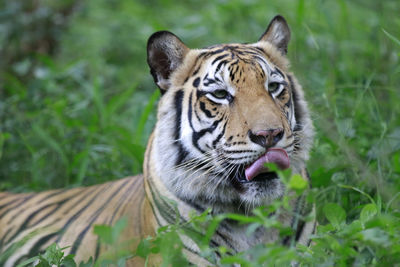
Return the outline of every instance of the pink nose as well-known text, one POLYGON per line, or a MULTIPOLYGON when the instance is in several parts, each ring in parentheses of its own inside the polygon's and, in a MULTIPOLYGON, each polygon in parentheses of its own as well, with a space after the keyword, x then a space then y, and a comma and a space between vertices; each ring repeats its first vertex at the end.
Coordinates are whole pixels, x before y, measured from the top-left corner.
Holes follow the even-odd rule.
POLYGON ((250 130, 249 132, 249 136, 251 141, 264 147, 272 147, 276 145, 282 138, 284 134, 284 132, 282 128, 278 128, 276 129, 260 130, 253 134, 250 130))

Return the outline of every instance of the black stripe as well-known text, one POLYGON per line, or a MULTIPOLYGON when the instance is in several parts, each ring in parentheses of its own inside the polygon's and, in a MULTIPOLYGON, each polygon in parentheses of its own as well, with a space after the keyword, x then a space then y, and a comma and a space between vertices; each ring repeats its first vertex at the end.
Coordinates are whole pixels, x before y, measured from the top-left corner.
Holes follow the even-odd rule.
MULTIPOLYGON (((316 229, 317 221, 316 220, 314 221, 313 230, 312 229, 311 234, 314 234, 316 229)), ((310 246, 312 240, 310 239, 312 238, 310 238, 307 243, 307 246, 310 246)))
MULTIPOLYGON (((205 55, 205 53, 201 53, 195 60, 194 65, 193 63, 192 68, 190 72, 189 73, 198 65, 198 61, 204 57, 205 55)), ((193 77, 194 76, 198 73, 202 65, 201 63, 195 70, 192 74, 191 76, 193 77)))
POLYGON ((194 113, 196 117, 196 118, 200 124, 203 122, 203 121, 200 116, 199 113, 198 113, 196 108, 194 109, 194 113))
POLYGON ((45 195, 43 199, 37 201, 37 203, 41 203, 42 201, 47 200, 54 196, 60 195, 60 194, 64 193, 70 189, 60 189, 62 190, 57 190, 54 192, 50 194, 46 195, 45 195))
POLYGON ((239 157, 235 158, 231 157, 225 157, 226 160, 231 160, 232 161, 245 159, 252 158, 252 156, 245 156, 243 157, 239 157))
POLYGON ((293 137, 293 133, 289 135, 285 138, 289 139, 293 137))
POLYGON ((208 118, 211 118, 216 117, 212 115, 210 111, 206 109, 205 104, 204 102, 200 101, 199 100, 200 104, 200 108, 205 114, 208 118))
POLYGON ((229 68, 230 70, 229 77, 230 75, 230 80, 233 81, 236 73, 237 73, 237 72, 239 68, 237 64, 239 61, 240 60, 235 60, 237 61, 232 62, 229 68))
MULTIPOLYGON (((74 242, 71 249, 70 254, 75 254, 83 240, 87 232, 92 226, 94 222, 101 214, 104 209, 111 201, 120 191, 123 187, 127 187, 125 183, 121 183, 123 184, 116 189, 112 194, 103 204, 100 208, 98 208, 87 225, 84 230, 80 232, 77 238, 74 242)), ((100 192, 102 193, 107 191, 107 190, 100 192)))
POLYGON ((96 245, 95 253, 94 257, 94 261, 96 261, 98 259, 100 252, 100 246, 101 246, 99 238, 98 239, 96 245))
POLYGON ((219 124, 223 119, 222 117, 220 120, 217 120, 208 128, 200 130, 202 131, 196 132, 194 128, 191 129, 193 129, 192 138, 192 143, 197 149, 203 153, 205 153, 205 151, 200 148, 198 143, 199 139, 203 137, 206 133, 211 133, 216 129, 219 124))
POLYGON ((57 236, 58 235, 57 231, 56 233, 52 233, 44 236, 39 239, 31 248, 28 254, 28 258, 30 258, 36 256, 40 253, 42 253, 45 249, 45 247, 43 247, 49 240, 57 236))
POLYGON ((128 181, 131 182, 131 186, 130 184, 125 193, 121 196, 117 205, 117 207, 114 211, 110 219, 109 223, 111 224, 114 220, 116 215, 120 209, 120 208, 126 204, 126 202, 130 200, 129 195, 136 192, 135 191, 134 189, 137 183, 138 180, 139 182, 139 179, 134 179, 132 178, 128 181))
POLYGON ((12 230, 15 228, 13 227, 10 228, 10 227, 6 230, 8 230, 2 237, 0 240, 0 252, 2 251, 3 245, 7 239, 6 239, 8 235, 12 233, 12 230))
MULTIPOLYGON (((52 216, 56 210, 60 209, 60 207, 68 201, 75 198, 75 197, 80 195, 82 191, 80 190, 73 195, 59 201, 45 205, 35 212, 37 214, 41 211, 45 209, 54 205, 55 207, 44 215, 35 223, 31 225, 28 225, 28 227, 32 227, 37 225, 42 222, 47 218, 50 216, 52 216)), ((35 215, 31 218, 33 219, 36 215, 35 215)), ((62 190, 63 193, 66 190, 62 190)), ((49 198, 44 198, 47 199, 49 198)))
POLYGON ((223 152, 228 154, 237 153, 251 152, 252 153, 256 151, 252 150, 223 150, 223 152))
POLYGON ((222 55, 217 57, 212 61, 211 65, 212 65, 216 64, 214 63, 228 56, 230 54, 224 54, 222 55))
POLYGON ((297 93, 297 88, 296 88, 292 78, 289 74, 288 77, 292 93, 294 105, 294 113, 296 120, 296 125, 294 129, 297 130, 297 131, 302 129, 302 125, 303 117, 301 113, 304 111, 301 108, 299 101, 299 97, 297 93))
MULTIPOLYGON (((54 192, 48 195, 45 195, 41 198, 36 201, 35 204, 41 205, 44 201, 48 201, 51 197, 64 193, 67 189, 62 189, 64 190, 57 190, 54 192)), ((8 223, 12 224, 15 220, 15 218, 19 216, 24 213, 26 209, 32 209, 23 204, 22 207, 18 213, 17 213, 9 219, 8 223)), ((34 194, 34 197, 39 197, 43 194, 34 194)))
POLYGON ((220 71, 221 67, 227 63, 229 62, 226 60, 224 60, 220 62, 219 63, 216 68, 215 73, 218 73, 220 71))
POLYGON ((280 69, 276 67, 274 71, 275 72, 279 72, 277 73, 283 77, 281 78, 285 78, 285 76, 280 69))
MULTIPOLYGON (((279 98, 283 95, 282 94, 286 92, 286 88, 283 88, 279 94, 275 96, 277 97, 274 98, 279 98)), ((289 102, 288 100, 288 102, 284 104, 287 106, 286 104, 289 102)), ((272 92, 271 94, 273 94, 272 92)), ((290 100, 290 98, 288 99, 290 100)), ((289 105, 288 107, 290 107, 289 105)))
POLYGON ((225 123, 221 132, 214 141, 213 140, 212 146, 215 150, 216 146, 216 145, 220 140, 223 136, 225 132, 227 123, 225 120, 225 123))
POLYGON ((174 140, 178 140, 180 138, 181 126, 181 120, 182 108, 183 96, 183 92, 184 91, 180 90, 176 92, 174 101, 176 113, 175 116, 176 117, 175 132, 174 140))
POLYGON ((263 53, 264 54, 266 54, 265 50, 263 48, 259 47, 251 47, 251 48, 259 51, 263 53))
POLYGON ((206 209, 206 208, 197 203, 196 204, 196 200, 190 199, 188 198, 184 199, 179 196, 178 197, 178 198, 187 204, 200 213, 204 212, 206 209))
POLYGON ((293 142, 283 147, 283 149, 286 149, 294 145, 295 141, 293 141, 293 142))
MULTIPOLYGON (((234 248, 234 247, 231 242, 229 242, 226 236, 225 236, 219 231, 221 227, 225 228, 227 231, 231 233, 231 231, 225 227, 224 227, 225 225, 224 224, 220 224, 219 228, 216 230, 215 235, 216 235, 222 239, 224 243, 224 245, 226 245, 230 248, 236 252, 238 251, 234 248)), ((217 242, 215 242, 217 245, 218 246, 217 242)))
POLYGON ((11 204, 15 203, 16 204, 10 207, 0 214, 0 219, 1 219, 9 212, 13 210, 15 210, 15 208, 20 206, 25 203, 32 198, 38 195, 36 194, 31 194, 21 199, 13 200, 1 206, 0 205, 0 209, 1 209, 11 204))
POLYGON ((217 50, 209 52, 206 52, 206 58, 208 58, 209 57, 217 54, 228 50, 230 48, 226 46, 224 47, 223 47, 217 50))
POLYGON ((297 227, 295 239, 296 242, 298 242, 301 235, 303 231, 305 225, 305 221, 303 220, 302 219, 299 223, 299 225, 297 227))
POLYGON ((198 76, 193 82, 193 84, 192 85, 197 88, 199 86, 200 82, 200 78, 198 76))
POLYGON ((308 181, 309 187, 310 188, 312 188, 312 184, 311 181, 312 183, 310 175, 307 169, 305 169, 306 177, 308 181))
MULTIPOLYGON (((70 217, 66 223, 61 227, 61 231, 59 236, 56 241, 57 243, 60 241, 70 225, 76 220, 77 220, 80 215, 88 208, 92 205, 93 201, 101 195, 104 191, 105 190, 101 187, 97 187, 99 188, 96 188, 91 192, 89 194, 95 194, 88 202, 88 203, 71 216, 70 217)), ((79 205, 83 200, 88 198, 87 194, 81 194, 84 196, 76 202, 76 205, 79 205)), ((106 187, 106 191, 108 191, 109 187, 106 187)))
POLYGON ((192 76, 196 75, 199 71, 201 67, 201 65, 193 72, 192 76))
POLYGON ((13 194, 5 193, 0 193, 1 195, 0 196, 0 200, 4 199, 8 197, 13 196, 13 194))
POLYGON ((209 86, 209 85, 217 83, 216 82, 216 80, 208 78, 205 78, 203 81, 203 85, 205 86, 209 86))
POLYGON ((303 230, 305 223, 303 219, 301 217, 304 215, 305 211, 304 205, 305 203, 304 195, 302 195, 296 200, 295 207, 293 214, 291 225, 292 229, 296 229, 295 241, 298 241, 298 239, 300 236, 303 230))
MULTIPOLYGON (((52 212, 58 208, 64 203, 68 200, 64 200, 57 203, 51 203, 44 206, 30 213, 29 215, 19 227, 17 231, 7 240, 4 239, 4 242, 9 243, 15 238, 23 231, 28 228, 30 221, 43 210, 51 206, 55 205, 57 206, 32 226, 34 226, 41 222, 42 221, 47 217, 52 214, 52 212)), ((20 213, 17 215, 21 215, 20 213)))
MULTIPOLYGON (((178 149, 178 151, 177 156, 175 164, 178 165, 182 162, 183 162, 189 153, 183 146, 180 140, 181 131, 181 127, 182 107, 184 93, 183 90, 180 90, 175 93, 174 103, 176 112, 175 117, 175 132, 174 137, 175 143, 178 149)), ((188 107, 191 108, 191 105, 188 107)))
MULTIPOLYGON (((176 222, 176 216, 175 210, 167 201, 162 198, 158 197, 160 195, 156 187, 152 186, 149 186, 152 197, 157 210, 160 214, 167 222, 169 224, 177 223, 176 222), (169 212, 172 211, 174 212, 169 212)), ((161 223, 158 219, 153 209, 153 211, 159 225, 161 225, 161 223)), ((180 221, 186 221, 181 216, 180 215, 180 221)), ((149 184, 153 184, 152 183, 149 179, 149 184)))
MULTIPOLYGON (((158 226, 161 226, 161 222, 160 222, 158 217, 156 215, 155 208, 153 204, 149 198, 148 202, 156 220, 158 226)), ((149 185, 149 189, 152 197, 154 200, 154 193, 152 188, 153 184, 152 185, 151 177, 149 177, 145 180, 147 181, 149 185)), ((147 171, 147 173, 150 173, 150 160, 147 160, 146 166, 145 167, 147 171)), ((149 150, 149 155, 151 152, 153 147, 153 143, 152 141, 149 145, 148 152, 149 150)), ((147 197, 149 197, 148 195, 147 197)))

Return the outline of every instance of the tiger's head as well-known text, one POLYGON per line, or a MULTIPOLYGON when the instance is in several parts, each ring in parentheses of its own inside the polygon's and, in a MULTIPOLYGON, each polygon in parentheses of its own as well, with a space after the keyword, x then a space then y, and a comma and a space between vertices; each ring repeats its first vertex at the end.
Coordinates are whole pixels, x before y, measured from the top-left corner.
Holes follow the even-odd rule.
POLYGON ((222 44, 200 49, 190 49, 175 35, 166 31, 157 32, 149 38, 147 50, 148 60, 152 75, 162 94, 159 104, 151 158, 156 173, 166 187, 181 200, 227 211, 236 211, 269 203, 283 194, 284 186, 275 173, 264 167, 266 162, 272 162, 282 169, 291 168, 294 173, 300 173, 305 166, 313 135, 313 128, 301 88, 293 74, 288 71, 289 63, 286 57, 288 43, 290 39, 290 30, 284 18, 276 15, 258 42, 250 44, 222 44))

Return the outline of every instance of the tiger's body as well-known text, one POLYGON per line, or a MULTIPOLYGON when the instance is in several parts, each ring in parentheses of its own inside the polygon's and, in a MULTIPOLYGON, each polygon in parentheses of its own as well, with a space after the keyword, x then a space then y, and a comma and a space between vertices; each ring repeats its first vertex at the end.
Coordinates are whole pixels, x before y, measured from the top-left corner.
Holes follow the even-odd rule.
MULTIPOLYGON (((12 266, 24 256, 36 253, 54 241, 63 246, 71 246, 66 252, 76 253, 78 261, 101 254, 102 249, 90 229, 93 224, 111 224, 124 215, 131 219, 125 237, 135 239, 153 234, 158 227, 176 222, 175 208, 166 199, 175 200, 182 221, 188 220, 191 210, 201 212, 211 207, 214 214, 230 212, 249 214, 253 208, 270 203, 285 194, 285 187, 276 174, 263 167, 265 162, 272 162, 282 169, 288 168, 308 180, 305 162, 312 143, 313 128, 301 87, 292 73, 288 71, 289 65, 286 55, 290 32, 285 20, 278 15, 272 21, 258 42, 251 44, 223 44, 201 49, 188 49, 173 33, 161 32, 153 34, 148 41, 148 62, 155 81, 162 93, 158 108, 157 123, 148 143, 144 165, 144 175, 92 187, 52 191, 36 194, 0 194, 0 251, 5 254, 11 245, 34 231, 38 233, 4 262, 4 266, 12 266)), ((230 221, 223 221, 211 240, 213 246, 223 245, 235 253, 246 250, 257 244, 279 241, 278 230, 259 228, 251 235, 246 234, 247 226, 230 221)), ((293 199, 291 211, 283 211, 277 215, 282 224, 294 228, 296 241, 308 245, 310 235, 314 230, 315 222, 294 223, 294 214, 305 214, 302 199, 293 199)), ((198 253, 197 245, 188 238, 183 236, 186 255, 191 262, 203 266, 209 264, 198 253)), ((134 267, 144 263, 137 258, 128 263, 134 267)))
MULTIPOLYGON (((96 258, 104 251, 93 232, 93 225, 98 224, 112 225, 122 217, 126 217, 129 224, 123 235, 127 237, 127 241, 145 234, 150 235, 155 234, 149 222, 149 214, 146 210, 145 196, 143 188, 143 176, 135 176, 104 184, 87 187, 83 187, 66 190, 53 190, 40 193, 13 194, 7 193, 0 193, 0 266, 14 266, 31 257, 35 256, 45 248, 55 242, 62 247, 70 246, 64 251, 69 254, 76 254, 76 261, 88 260, 89 256, 96 258), (19 243, 23 246, 17 245, 16 251, 12 245, 19 243), (23 240, 28 237, 27 242, 23 240)), ((141 263, 138 257, 135 262, 141 263)))

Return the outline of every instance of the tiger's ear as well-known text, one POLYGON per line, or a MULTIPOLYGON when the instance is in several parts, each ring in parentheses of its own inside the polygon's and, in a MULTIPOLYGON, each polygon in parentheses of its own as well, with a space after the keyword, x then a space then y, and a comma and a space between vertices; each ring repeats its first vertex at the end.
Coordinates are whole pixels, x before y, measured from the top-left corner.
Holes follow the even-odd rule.
POLYGON ((282 16, 278 15, 277 14, 271 21, 267 29, 264 33, 259 40, 260 41, 266 41, 274 45, 283 55, 287 55, 287 50, 288 44, 290 40, 290 30, 288 25, 286 21, 282 16))
POLYGON ((147 46, 147 60, 150 70, 155 82, 160 89, 163 95, 170 86, 170 75, 176 70, 178 66, 182 63, 185 56, 189 50, 185 45, 178 37, 171 33, 167 31, 160 31, 151 35, 148 41, 147 46))

